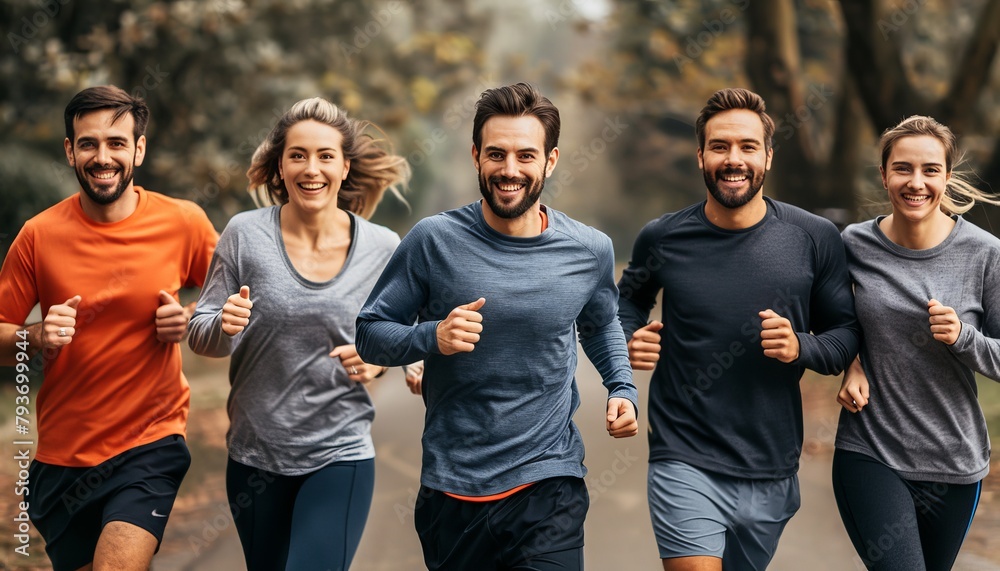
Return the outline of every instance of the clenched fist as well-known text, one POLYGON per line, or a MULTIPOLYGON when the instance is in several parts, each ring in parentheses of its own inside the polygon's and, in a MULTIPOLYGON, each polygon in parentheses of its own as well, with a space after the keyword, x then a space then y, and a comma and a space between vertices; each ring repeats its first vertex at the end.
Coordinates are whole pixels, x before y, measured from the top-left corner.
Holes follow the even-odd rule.
POLYGON ((228 299, 222 310, 222 331, 229 336, 233 336, 243 331, 248 324, 253 304, 249 298, 250 291, 249 286, 242 286, 239 293, 231 295, 228 299))

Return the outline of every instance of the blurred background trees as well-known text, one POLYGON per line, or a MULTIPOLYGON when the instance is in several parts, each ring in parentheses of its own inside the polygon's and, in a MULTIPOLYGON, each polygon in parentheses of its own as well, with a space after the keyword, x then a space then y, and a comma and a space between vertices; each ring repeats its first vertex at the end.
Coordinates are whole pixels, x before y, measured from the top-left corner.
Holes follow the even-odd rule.
MULTIPOLYGON (((501 5, 483 0, 226 0, 190 1, 3 0, 0 5, 5 44, 0 60, 0 246, 3 252, 25 220, 78 188, 62 153, 62 112, 69 98, 83 87, 110 82, 147 98, 152 110, 147 161, 136 173, 139 185, 200 203, 220 230, 234 213, 253 206, 245 190, 245 172, 253 150, 281 112, 297 99, 320 95, 381 126, 415 169, 408 206, 387 198, 375 219, 403 233, 420 217, 467 203, 478 196, 469 157, 473 103, 485 88, 522 80, 535 83, 559 106, 563 116, 560 164, 546 185, 545 202, 610 233, 623 259, 642 223, 705 197, 695 158, 694 118, 713 90, 739 84, 762 93, 777 124, 775 160, 764 191, 842 223, 873 216, 880 198, 874 141, 879 132, 911 113, 930 114, 955 129, 985 185, 1000 191, 1000 75, 996 56, 1000 39, 1000 0, 510 0, 501 5)), ((1000 216, 979 207, 969 217, 992 231, 1000 231, 1000 216)))

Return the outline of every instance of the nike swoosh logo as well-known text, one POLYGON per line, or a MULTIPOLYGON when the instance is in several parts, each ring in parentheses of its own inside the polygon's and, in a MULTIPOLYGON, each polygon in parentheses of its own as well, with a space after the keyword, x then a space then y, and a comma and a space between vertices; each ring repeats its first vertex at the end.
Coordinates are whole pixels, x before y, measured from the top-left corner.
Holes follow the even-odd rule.
POLYGON ((165 518, 169 516, 166 514, 162 514, 158 513, 156 509, 154 509, 151 514, 154 518, 155 517, 165 518))

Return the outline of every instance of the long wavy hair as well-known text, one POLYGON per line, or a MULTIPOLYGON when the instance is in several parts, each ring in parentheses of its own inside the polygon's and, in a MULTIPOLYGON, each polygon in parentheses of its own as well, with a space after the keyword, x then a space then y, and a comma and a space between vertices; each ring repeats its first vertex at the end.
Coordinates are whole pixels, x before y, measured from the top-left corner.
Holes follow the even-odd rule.
POLYGON ((319 96, 297 102, 283 115, 254 153, 247 175, 249 182, 249 191, 258 205, 286 204, 289 200, 288 191, 279 173, 279 164, 285 148, 288 130, 299 122, 313 120, 332 127, 342 134, 342 149, 344 158, 350 161, 349 172, 338 193, 338 207, 368 219, 372 216, 387 190, 406 203, 402 195, 411 176, 411 169, 405 158, 394 154, 384 132, 373 123, 351 119, 342 109, 319 96))

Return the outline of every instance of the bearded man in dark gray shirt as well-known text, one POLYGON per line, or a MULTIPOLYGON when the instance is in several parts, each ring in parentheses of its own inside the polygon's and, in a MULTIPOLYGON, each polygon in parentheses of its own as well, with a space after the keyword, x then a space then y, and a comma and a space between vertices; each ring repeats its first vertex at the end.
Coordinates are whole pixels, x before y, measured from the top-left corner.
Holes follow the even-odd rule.
POLYGON ((841 372, 857 354, 859 337, 843 243, 833 223, 794 207, 762 196, 761 189, 772 159, 774 126, 759 95, 743 89, 724 89, 713 95, 697 120, 698 158, 709 191, 705 201, 651 221, 639 234, 630 264, 620 282, 620 314, 634 369, 654 370, 649 396, 650 452, 648 491, 652 521, 665 571, 765 569, 775 551, 782 529, 799 507, 797 472, 802 443, 802 409, 799 381, 806 367, 827 375, 841 372), (663 293, 662 320, 646 324, 661 289, 663 293))

